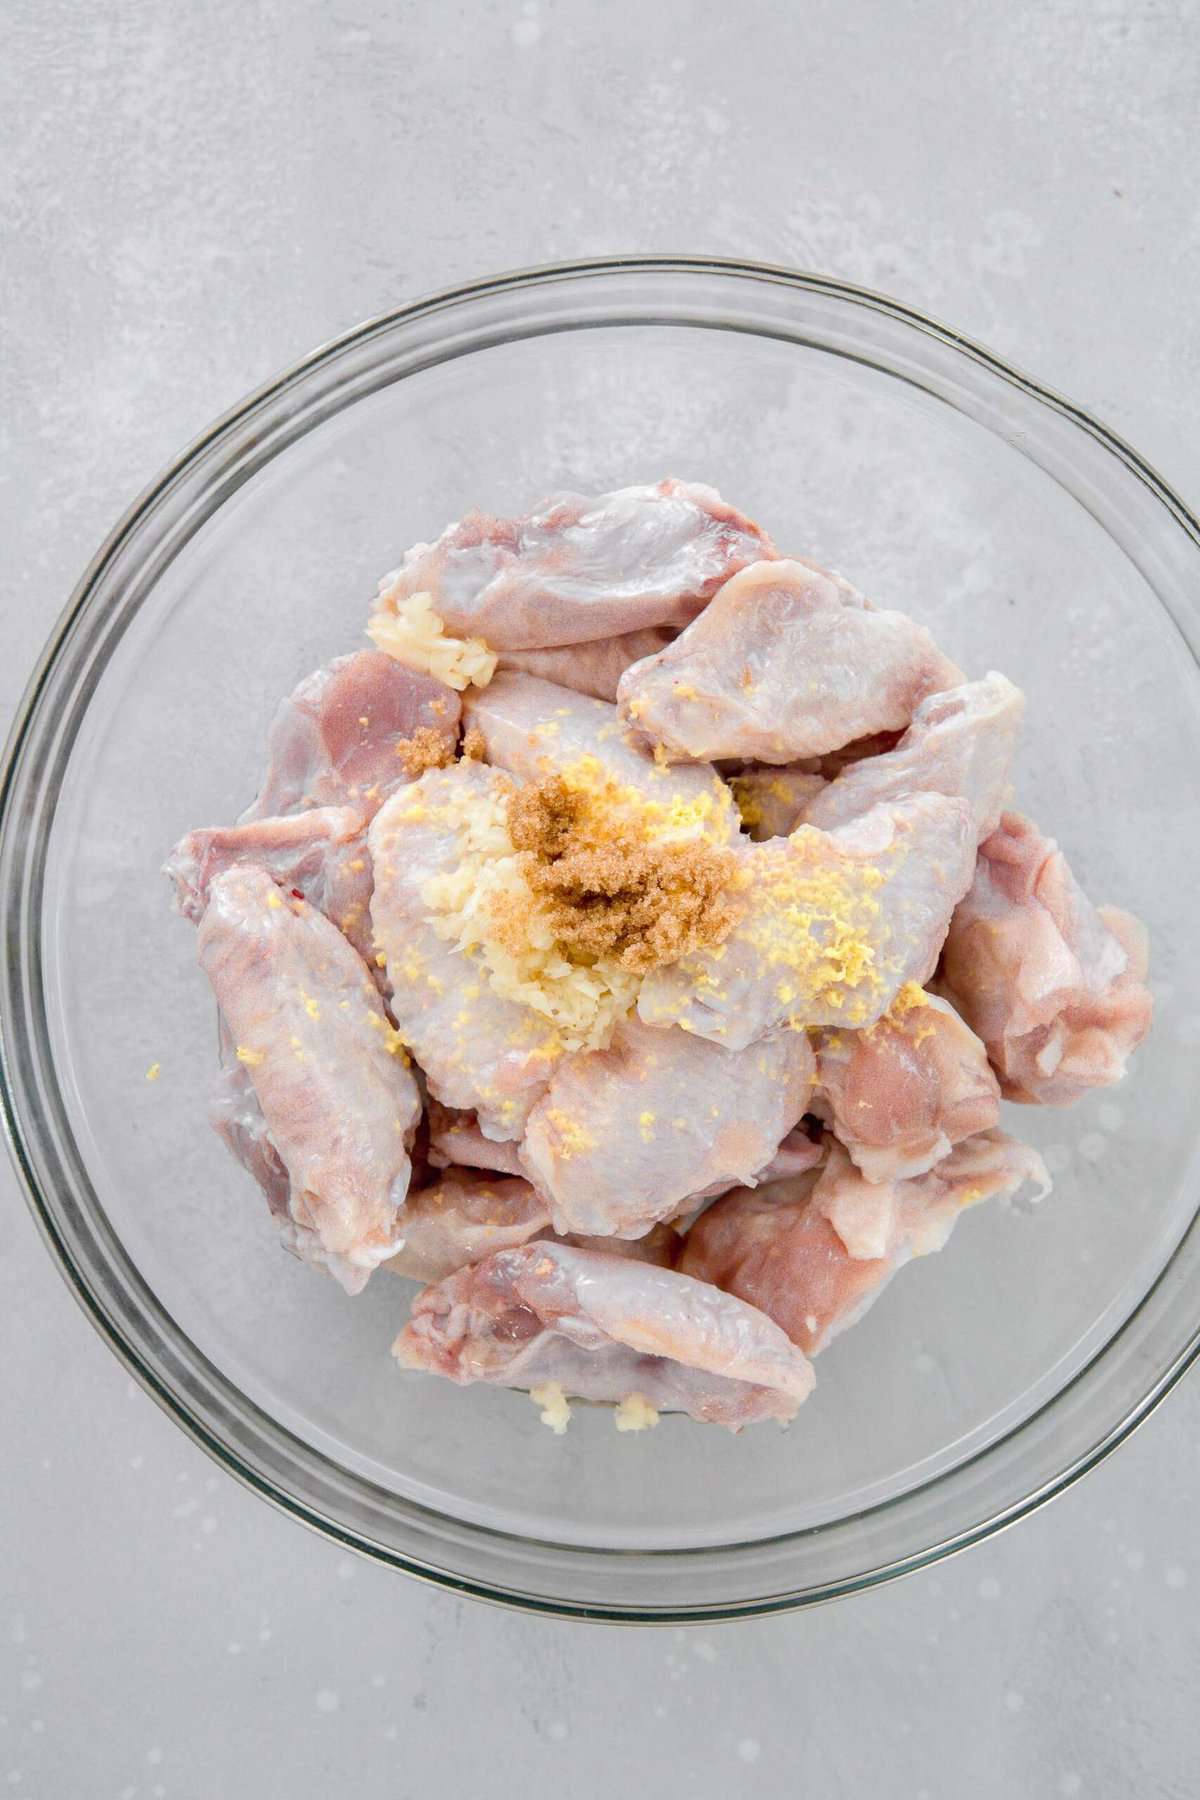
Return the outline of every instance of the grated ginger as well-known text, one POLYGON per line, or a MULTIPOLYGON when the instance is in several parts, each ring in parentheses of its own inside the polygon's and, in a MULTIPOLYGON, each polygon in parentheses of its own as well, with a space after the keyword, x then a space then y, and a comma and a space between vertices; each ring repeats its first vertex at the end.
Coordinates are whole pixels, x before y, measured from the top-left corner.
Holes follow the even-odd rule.
POLYGON ((929 997, 919 983, 914 980, 910 980, 902 985, 896 994, 887 1012, 883 1017, 891 1023, 896 1023, 915 1008, 923 1008, 929 1004, 929 997))
POLYGON ((684 793, 670 787, 668 768, 654 773, 661 776, 666 797, 659 799, 648 789, 624 782, 611 772, 594 753, 587 752, 555 771, 558 781, 586 807, 588 835, 599 843, 627 840, 632 834, 652 843, 706 840, 723 845, 729 844, 737 815, 731 791, 718 777, 698 793, 684 793))
POLYGON ((398 600, 394 599, 395 576, 385 577, 366 631, 378 649, 406 666, 430 674, 460 692, 469 686, 486 687, 495 671, 499 656, 480 638, 461 639, 446 632, 442 618, 434 610, 430 593, 420 592, 398 600))
POLYGON ((764 978, 769 970, 777 973, 779 1001, 801 1022, 819 1008, 835 1008, 849 1028, 859 1027, 870 1018, 885 981, 879 953, 881 905, 875 895, 887 878, 881 868, 846 859, 831 860, 822 834, 803 824, 789 838, 789 853, 760 863, 753 904, 743 924, 742 935, 757 954, 764 978))

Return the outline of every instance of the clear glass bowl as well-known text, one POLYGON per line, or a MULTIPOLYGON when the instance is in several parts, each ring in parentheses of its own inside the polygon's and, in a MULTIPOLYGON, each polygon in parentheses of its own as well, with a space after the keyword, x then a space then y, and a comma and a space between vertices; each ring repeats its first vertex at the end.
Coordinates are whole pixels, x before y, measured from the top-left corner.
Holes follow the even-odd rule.
POLYGON ((550 269, 486 281, 400 309, 318 351, 214 425, 131 509, 89 569, 45 652, 12 737, 2 794, 3 1096, 8 1129, 39 1225, 74 1291, 107 1340, 164 1407, 227 1468, 293 1516, 382 1561, 466 1591, 545 1611, 640 1621, 753 1614, 847 1593, 920 1565, 999 1528, 1065 1485, 1129 1432, 1197 1353, 1200 1235, 1196 1227, 1200 986, 1193 911, 1199 886, 1198 524, 1141 459, 1095 421, 953 333, 885 298, 816 277, 726 262, 633 259, 550 269), (1089 891, 1142 913, 1152 930, 1159 1017, 1126 1085, 1066 1113, 1016 1108, 1008 1124, 1044 1149, 1058 1177, 1054 1198, 1030 1214, 983 1207, 965 1219, 947 1250, 904 1271, 866 1321, 820 1359, 818 1391, 788 1432, 758 1426, 739 1439, 674 1418, 640 1438, 618 1437, 606 1413, 580 1409, 565 1440, 544 1430, 526 1397, 402 1375, 387 1355, 407 1294, 382 1276, 356 1301, 279 1252, 264 1204, 204 1123, 215 1055, 214 1015, 187 926, 172 915, 158 864, 185 827, 232 817, 252 795, 275 702, 307 670, 359 643, 376 576, 471 503, 504 513, 559 487, 598 489, 672 472, 713 482, 790 546, 841 569, 872 596, 916 613, 973 672, 999 666, 1028 690, 1030 720, 1017 774, 1024 806, 1066 844, 1089 891))

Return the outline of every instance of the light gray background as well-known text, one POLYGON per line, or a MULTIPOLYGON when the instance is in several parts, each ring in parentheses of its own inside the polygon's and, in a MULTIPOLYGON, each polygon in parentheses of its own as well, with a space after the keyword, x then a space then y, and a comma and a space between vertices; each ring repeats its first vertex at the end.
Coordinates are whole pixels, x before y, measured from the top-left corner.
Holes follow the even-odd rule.
MULTIPOLYGON (((1190 0, 956 6, 949 1, 502 0, 497 4, 258 0, 11 0, 3 14, 3 153, 0 731, 7 725, 32 659, 85 560, 133 493, 213 415, 317 341, 419 292, 503 266, 619 249, 714 251, 795 263, 883 288, 957 325, 1084 403, 1129 437, 1194 504, 1200 495, 1200 143, 1200 17, 1190 0)), ((1197 1511, 1200 1494, 1200 1383, 1192 1379, 1114 1460, 1034 1521, 933 1573, 805 1617, 722 1629, 631 1633, 523 1619, 442 1595, 348 1558, 271 1512, 211 1466, 126 1378, 67 1298, 4 1167, 0 1188, 0 1796, 114 1800, 499 1794, 554 1796, 801 1793, 935 1800, 1200 1794, 1197 1511)))

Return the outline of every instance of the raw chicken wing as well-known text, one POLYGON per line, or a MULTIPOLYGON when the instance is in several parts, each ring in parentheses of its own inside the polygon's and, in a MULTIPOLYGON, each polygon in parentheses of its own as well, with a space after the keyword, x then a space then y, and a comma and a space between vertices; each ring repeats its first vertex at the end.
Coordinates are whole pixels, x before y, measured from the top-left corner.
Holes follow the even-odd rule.
POLYGON ((336 925, 366 960, 373 955, 369 908, 372 878, 363 814, 353 807, 327 806, 279 817, 267 816, 233 826, 197 830, 179 841, 163 869, 175 882, 177 909, 195 924, 203 917, 213 879, 227 869, 248 863, 266 869, 281 886, 299 893, 336 925))
MULTIPOLYGON (((221 1058, 218 1085, 210 1116, 213 1127, 235 1159, 254 1177, 267 1200, 271 1216, 282 1224, 290 1221, 290 1178, 270 1137, 262 1110, 245 1065, 236 1059, 236 1048, 223 1024, 221 1058)), ((317 1244, 315 1234, 307 1231, 306 1236, 317 1244)))
POLYGON ((709 487, 668 479, 653 486, 633 486, 590 499, 570 494, 552 498, 530 517, 502 520, 476 511, 446 529, 434 544, 414 546, 380 595, 393 606, 418 593, 429 593, 436 612, 455 635, 480 638, 502 651, 591 642, 649 627, 685 625, 724 581, 743 565, 775 553, 761 528, 729 506, 709 487))
POLYGON ((458 1165, 477 1170, 486 1170, 516 1176, 522 1176, 518 1145, 511 1141, 496 1141, 484 1136, 474 1112, 453 1110, 430 1098, 427 1110, 430 1138, 430 1161, 433 1166, 442 1168, 458 1165))
POLYGON ((810 1137, 802 1124, 791 1131, 780 1143, 769 1163, 759 1172, 754 1185, 766 1185, 776 1181, 790 1179, 820 1165, 824 1158, 825 1148, 820 1138, 810 1137))
POLYGON ((329 1272, 352 1294, 360 1290, 367 1278, 363 1271, 348 1263, 342 1255, 326 1250, 316 1230, 297 1223, 291 1212, 291 1181, 269 1133, 262 1110, 245 1066, 236 1060, 235 1049, 223 1025, 219 1085, 210 1116, 211 1124, 232 1155, 255 1180, 264 1194, 282 1247, 303 1263, 329 1272))
POLYGON ((962 673, 940 653, 927 631, 902 614, 847 603, 835 579, 798 561, 757 562, 730 578, 700 615, 666 650, 626 671, 617 690, 622 715, 645 741, 662 746, 672 760, 748 759, 784 765, 836 749, 869 732, 907 727, 921 698, 962 681, 962 673))
POLYGON ((649 1263, 662 1268, 674 1268, 681 1240, 675 1228, 665 1223, 658 1223, 640 1238, 626 1239, 607 1236, 590 1236, 574 1233, 563 1236, 555 1234, 553 1240, 581 1249, 598 1251, 610 1256, 623 1257, 636 1261, 649 1263))
POLYGON ((1122 1078, 1129 1056, 1149 1030, 1153 1002, 1146 986, 1147 952, 1145 930, 1133 916, 1110 906, 1095 909, 1079 887, 1060 849, 1024 817, 1006 812, 997 830, 981 845, 974 882, 951 922, 940 981, 941 988, 984 1043, 1006 1099, 1065 1106, 1092 1088, 1107 1086, 1122 1078))
POLYGON ((919 1176, 939 1162, 959 1141, 996 1126, 999 1115, 999 1087, 987 1059, 986 1048, 946 1001, 906 988, 891 1011, 867 1031, 824 1030, 815 1036, 821 1109, 858 1168, 872 1182, 919 1176))
POLYGON ((915 792, 935 792, 965 799, 970 806, 976 842, 994 830, 1009 792, 1009 770, 1024 710, 1023 695, 1006 677, 992 672, 983 680, 966 683, 922 700, 905 735, 893 750, 857 760, 810 798, 803 813, 804 821, 826 830, 860 816, 876 804, 915 792))
POLYGON ((821 1351, 835 1334, 860 1318, 899 1267, 911 1257, 941 1249, 962 1210, 996 1193, 1011 1193, 1029 1180, 1048 1193, 1049 1181, 1037 1153, 994 1130, 958 1145, 935 1169, 913 1181, 869 1185, 839 1146, 831 1142, 825 1168, 773 1186, 733 1192, 706 1211, 685 1239, 679 1265, 681 1271, 737 1295, 768 1313, 809 1356, 821 1351))
POLYGON ((520 1157, 528 1177, 551 1200, 556 1230, 635 1238, 679 1209, 682 1202, 719 1182, 750 1181, 769 1161, 808 1105, 815 1064, 805 1034, 785 1032, 734 1055, 683 1031, 651 1028, 632 1016, 618 1026, 608 1049, 573 1054, 560 1064, 547 1093, 531 1113, 520 1157))
POLYGON ((740 1187, 755 1187, 789 1179, 820 1165, 825 1160, 826 1148, 819 1139, 810 1138, 802 1123, 785 1137, 768 1163, 752 1179, 721 1179, 692 1195, 670 1219, 670 1230, 679 1236, 683 1236, 707 1208, 717 1199, 740 1187))
POLYGON ((530 1109, 547 1088, 559 1055, 558 1034, 550 1022, 528 1007, 493 990, 481 965, 435 931, 423 893, 432 877, 457 867, 462 853, 460 835, 472 797, 507 789, 506 778, 494 769, 469 761, 429 772, 387 802, 370 826, 369 841, 375 874, 372 914, 376 941, 384 955, 391 988, 391 1008, 399 1030, 425 1074, 431 1094, 448 1107, 476 1111, 483 1134, 501 1140, 520 1138, 530 1109))
POLYGON ((687 1412, 694 1419, 738 1428, 761 1419, 789 1420, 813 1388, 812 1366, 778 1326, 753 1307, 708 1285, 637 1260, 542 1241, 497 1254, 419 1295, 392 1351, 403 1366, 442 1374, 463 1385, 477 1381, 530 1390, 554 1384, 566 1394, 597 1401, 619 1402, 637 1396, 657 1409, 687 1412))
POLYGON ((421 730, 434 733, 450 756, 457 741, 460 695, 429 675, 412 671, 379 651, 369 650, 341 657, 304 679, 277 711, 268 737, 269 765, 261 792, 242 818, 247 821, 317 807, 352 805, 368 819, 391 791, 411 778, 398 751, 421 730))
POLYGON ((934 969, 952 911, 970 883, 975 851, 966 802, 931 793, 874 808, 864 817, 827 834, 804 824, 788 838, 748 847, 742 852, 745 910, 724 941, 647 975, 638 1002, 639 1017, 653 1025, 676 1024, 737 1051, 781 1025, 868 1027, 883 1015, 906 982, 924 983, 934 969))
POLYGON ((261 1107, 268 1136, 290 1180, 290 1215, 298 1227, 315 1235, 324 1256, 351 1292, 362 1286, 372 1269, 397 1249, 396 1217, 410 1180, 409 1146, 422 1110, 419 1091, 409 1067, 390 1051, 391 1030, 365 964, 343 937, 316 909, 283 893, 265 870, 246 866, 230 869, 211 881, 209 904, 199 927, 199 957, 261 1107))
POLYGON ((661 627, 648 627, 637 631, 582 644, 507 651, 500 657, 499 668, 527 673, 561 686, 610 702, 615 702, 619 678, 631 664, 656 654, 672 641, 675 631, 661 627))
POLYGON ((435 1282, 499 1250, 522 1245, 549 1229, 548 1207, 526 1180, 491 1176, 471 1169, 449 1168, 430 1186, 410 1191, 396 1219, 401 1244, 385 1265, 391 1272, 424 1282, 435 1282))

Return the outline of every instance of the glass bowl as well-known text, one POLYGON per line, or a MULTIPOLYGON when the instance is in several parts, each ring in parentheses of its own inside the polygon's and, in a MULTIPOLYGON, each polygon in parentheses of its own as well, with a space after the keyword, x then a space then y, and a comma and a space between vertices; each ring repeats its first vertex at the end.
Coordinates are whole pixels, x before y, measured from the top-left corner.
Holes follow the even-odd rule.
POLYGON ((1000 1528, 1063 1487, 1129 1433, 1197 1353, 1200 1235, 1196 1227, 1200 1000, 1193 899, 1200 890, 1198 524, 1145 463, 1096 421, 945 328, 883 297, 809 274, 708 260, 630 258, 504 275, 409 305, 320 349, 217 422, 130 509, 85 575, 39 665, 12 737, 2 788, 3 1096, 7 1126, 37 1220, 72 1289, 107 1340, 164 1408, 224 1466, 292 1516, 378 1560, 465 1591, 544 1611, 630 1621, 761 1614, 853 1591, 914 1568, 1000 1528), (185 828, 233 817, 253 794, 274 704, 308 670, 359 643, 377 576, 470 505, 518 511, 553 488, 601 489, 669 473, 712 481, 788 546, 841 569, 875 599, 913 611, 973 673, 1000 667, 1028 691, 1029 721, 1016 776, 1023 805, 1065 844, 1088 891, 1144 915, 1151 930, 1159 1017, 1127 1083, 1068 1112, 1013 1108, 1007 1124, 1043 1149, 1058 1179, 1053 1199, 1027 1213, 986 1206, 966 1217, 946 1251, 906 1269, 866 1320, 819 1360, 817 1392, 788 1432, 762 1425, 737 1438, 672 1417, 639 1438, 617 1436, 607 1413, 580 1408, 565 1440, 547 1433, 526 1397, 401 1374, 387 1352, 406 1310, 406 1287, 381 1276, 356 1300, 279 1252, 265 1206, 205 1123, 215 1061, 215 1018, 188 927, 171 913, 159 863, 185 828))

